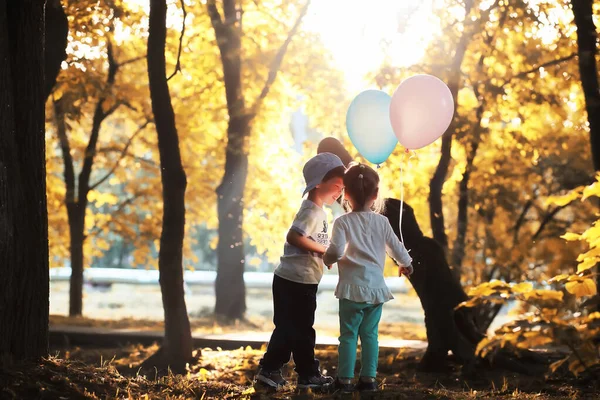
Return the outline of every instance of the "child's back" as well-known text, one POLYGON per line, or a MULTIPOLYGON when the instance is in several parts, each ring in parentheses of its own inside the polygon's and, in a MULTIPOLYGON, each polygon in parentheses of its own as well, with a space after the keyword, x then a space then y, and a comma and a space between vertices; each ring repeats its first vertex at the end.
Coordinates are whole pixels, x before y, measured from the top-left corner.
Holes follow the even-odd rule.
POLYGON ((385 283, 383 273, 386 254, 386 250, 403 265, 410 265, 410 257, 406 258, 406 253, 395 237, 387 219, 383 216, 370 211, 354 212, 341 216, 336 220, 330 253, 345 254, 338 262, 339 274, 340 278, 336 292, 336 297, 373 304, 383 303, 393 298, 385 283))

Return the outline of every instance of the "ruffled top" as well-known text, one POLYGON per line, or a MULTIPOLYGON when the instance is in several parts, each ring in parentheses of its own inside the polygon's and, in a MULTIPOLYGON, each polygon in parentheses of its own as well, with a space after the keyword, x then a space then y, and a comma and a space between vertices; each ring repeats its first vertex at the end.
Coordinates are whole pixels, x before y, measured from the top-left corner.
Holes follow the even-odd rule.
POLYGON ((338 282, 335 292, 335 296, 340 299, 345 299, 360 303, 377 304, 383 303, 393 299, 394 298, 391 292, 387 286, 380 288, 373 288, 355 285, 351 283, 344 283, 338 282))
POLYGON ((386 217, 372 212, 352 212, 338 218, 334 223, 330 245, 324 256, 324 263, 328 265, 338 262, 339 280, 335 293, 337 298, 372 304, 378 304, 386 302, 394 298, 386 284, 383 274, 386 252, 401 265, 407 267, 411 265, 412 260, 404 246, 395 235, 386 217))

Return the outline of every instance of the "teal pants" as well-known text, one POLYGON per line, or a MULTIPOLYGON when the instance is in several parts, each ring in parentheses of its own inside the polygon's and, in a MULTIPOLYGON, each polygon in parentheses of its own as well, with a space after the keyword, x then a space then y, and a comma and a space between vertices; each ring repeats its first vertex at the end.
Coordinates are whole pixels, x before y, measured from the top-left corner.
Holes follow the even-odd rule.
POLYGON ((359 303, 344 299, 340 299, 339 304, 340 330, 338 353, 339 358, 338 367, 338 378, 354 378, 358 337, 360 337, 361 343, 361 377, 375 377, 377 369, 379 348, 378 339, 378 327, 382 312, 382 308, 383 304, 375 304, 359 303))

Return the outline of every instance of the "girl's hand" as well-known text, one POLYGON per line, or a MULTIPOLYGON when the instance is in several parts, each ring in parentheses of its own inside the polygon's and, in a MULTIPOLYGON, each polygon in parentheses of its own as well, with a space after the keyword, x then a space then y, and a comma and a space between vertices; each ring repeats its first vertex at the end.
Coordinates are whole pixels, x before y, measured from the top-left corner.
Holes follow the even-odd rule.
POLYGON ((399 276, 405 275, 408 279, 413 272, 413 269, 412 264, 411 266, 405 267, 400 267, 399 272, 399 276))

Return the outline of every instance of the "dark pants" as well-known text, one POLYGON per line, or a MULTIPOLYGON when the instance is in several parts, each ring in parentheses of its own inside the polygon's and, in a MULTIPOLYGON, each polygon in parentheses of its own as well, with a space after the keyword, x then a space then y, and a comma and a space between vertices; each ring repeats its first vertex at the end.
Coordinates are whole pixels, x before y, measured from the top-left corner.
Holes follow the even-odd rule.
POLYGON ((317 284, 303 284, 290 281, 275 275, 273 281, 274 324, 275 328, 270 339, 266 353, 260 363, 261 367, 270 371, 278 370, 290 360, 292 354, 296 365, 295 371, 301 376, 311 376, 318 371, 318 361, 314 358, 315 332, 313 328, 316 306, 317 284))

